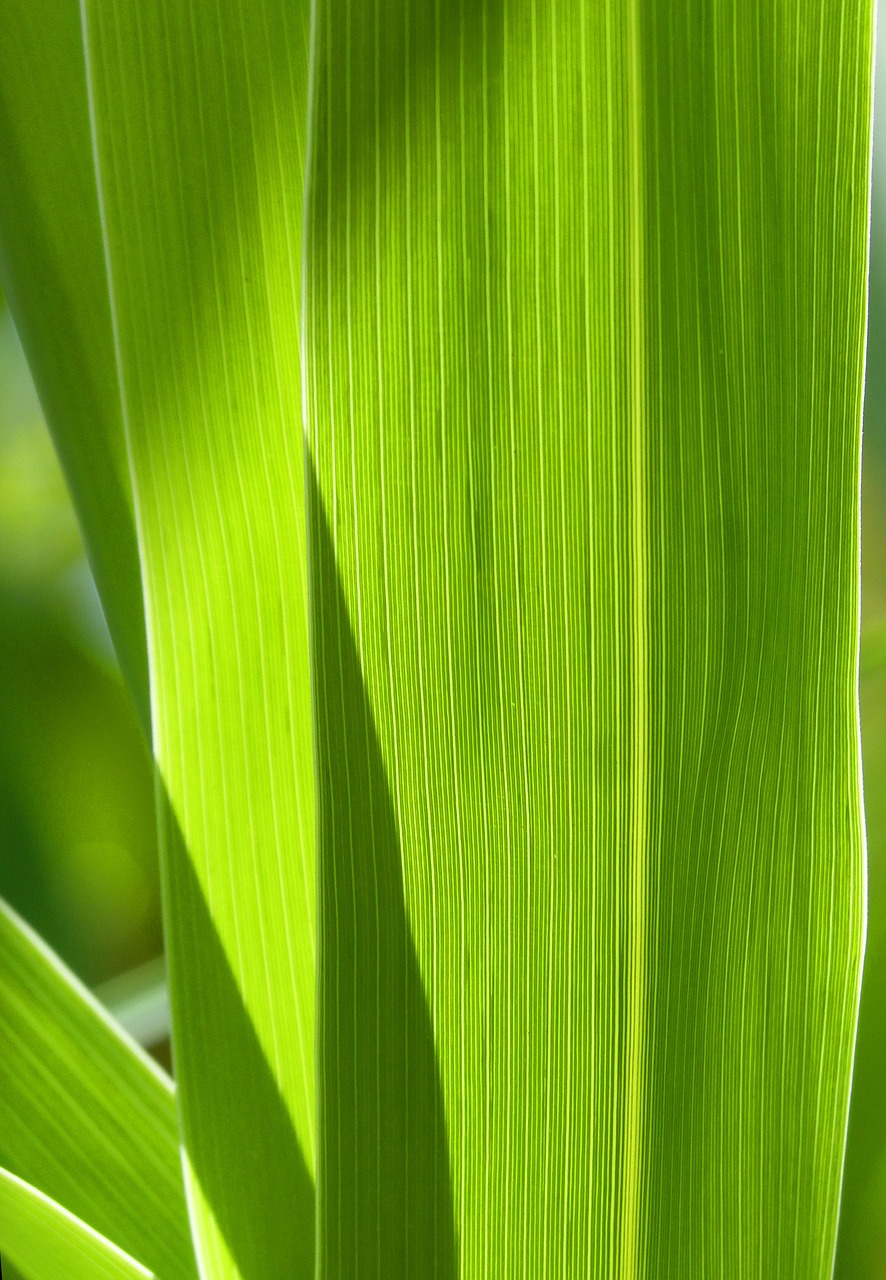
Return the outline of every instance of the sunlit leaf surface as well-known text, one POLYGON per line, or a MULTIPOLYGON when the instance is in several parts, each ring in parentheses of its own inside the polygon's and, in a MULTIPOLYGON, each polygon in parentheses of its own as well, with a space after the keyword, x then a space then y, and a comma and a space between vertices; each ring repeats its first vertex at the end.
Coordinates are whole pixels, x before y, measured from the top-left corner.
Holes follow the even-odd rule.
MULTIPOLYGON (((166 1280, 194 1280, 196 1272, 189 1234, 179 1151, 175 1101, 170 1080, 120 1030, 57 959, 10 909, 0 902, 0 1025, 3 1029, 0 1059, 0 1162, 120 1247, 134 1254, 166 1280)), ((0 1229, 0 1252, 8 1248, 15 1261, 16 1251, 0 1229)))
POLYGON ((787 0, 773 5, 456 3, 364 6, 318 3, 306 276, 320 881, 320 1274, 389 1274, 826 1277, 831 1273, 861 956, 864 906, 855 676, 858 587, 857 504, 865 283, 872 21, 869 4, 787 0))
POLYGON ((314 817, 298 319, 307 72, 308 5, 267 0, 245 6, 218 0, 195 9, 176 0, 110 5, 89 0, 84 6, 92 118, 147 609, 155 755, 159 765, 161 842, 167 889, 165 920, 176 1069, 197 1248, 206 1275, 307 1276, 313 1273, 315 1126, 314 1051, 314 817))
POLYGON ((777 0, 771 6, 506 0, 314 4, 308 118, 308 4, 83 2, 90 111, 97 191, 147 614, 174 1032, 192 1217, 204 1280, 388 1276, 829 1277, 834 1246, 863 933, 863 878, 856 699, 858 490, 872 32, 870 0, 777 0))
POLYGON ((6 1257, 18 1266, 28 1280, 103 1280, 151 1280, 151 1272, 49 1198, 5 1170, 0 1169, 0 1241, 6 1257))

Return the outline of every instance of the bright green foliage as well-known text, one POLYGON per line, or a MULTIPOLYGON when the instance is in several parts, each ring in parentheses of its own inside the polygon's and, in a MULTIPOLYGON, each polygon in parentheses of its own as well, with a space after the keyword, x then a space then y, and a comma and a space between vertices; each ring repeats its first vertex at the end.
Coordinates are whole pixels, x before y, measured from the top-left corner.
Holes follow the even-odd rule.
MULTIPOLYGON (((196 1274, 182 1184, 175 1103, 171 1082, 114 1024, 93 998, 5 904, 0 903, 0 1016, 3 1050, 0 1054, 0 1162, 119 1246, 140 1258, 166 1280, 193 1280, 196 1274)), ((0 1249, 11 1248, 0 1230, 0 1249)))
MULTIPOLYGON (((307 2, 83 0, 93 146, 97 186, 146 609, 176 1064, 194 1234, 204 1280, 397 1277, 829 1277, 834 1243, 863 935, 863 876, 856 704, 858 481, 865 281, 872 16, 869 0, 684 1, 403 0, 399 5, 315 0, 309 52, 307 2)), ((61 383, 69 375, 37 336, 61 383)))
POLYGON ((858 2, 740 5, 465 3, 364 6, 319 2, 306 275, 320 838, 320 1273, 369 1275, 380 1247, 382 1274, 503 1275, 822 1277, 830 1275, 862 951, 863 879, 855 692, 858 587, 857 504, 865 288, 871 44, 871 6, 858 2), (394 1152, 422 1161, 417 1182, 394 1152))
POLYGON ((151 1272, 58 1204, 7 1171, 0 1168, 0 1234, 7 1259, 13 1262, 32 1280, 129 1280, 150 1280, 151 1272))
POLYGON ((243 7, 220 0, 194 8, 179 1, 104 3, 85 4, 92 114, 148 620, 154 749, 159 768, 161 841, 166 873, 166 926, 178 1088, 200 1256, 209 1274, 308 1275, 313 1268, 314 1066, 314 821, 298 318, 308 30, 306 6, 269 0, 243 7))
POLYGON ((0 7, 0 164, 0 275, 74 498, 117 653, 144 726, 149 720, 148 674, 139 565, 119 393, 90 138, 82 33, 76 0, 4 0, 0 7))

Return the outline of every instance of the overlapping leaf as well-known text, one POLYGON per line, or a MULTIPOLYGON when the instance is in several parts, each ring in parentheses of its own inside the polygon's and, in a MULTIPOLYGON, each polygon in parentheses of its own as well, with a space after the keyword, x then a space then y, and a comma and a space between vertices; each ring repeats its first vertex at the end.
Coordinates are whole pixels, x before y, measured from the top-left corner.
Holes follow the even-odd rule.
POLYGON ((5 1170, 0 1169, 0 1236, 7 1259, 15 1263, 28 1280, 109 1280, 152 1280, 150 1271, 52 1200, 5 1170))
POLYGON ((149 725, 148 675, 138 553, 127 462, 91 144, 79 6, 75 0, 1 0, 0 11, 0 155, 0 275, 79 514, 95 576, 117 653, 144 727, 149 725))
POLYGON ((870 4, 783 0, 775 5, 459 3, 366 5, 320 0, 306 276, 320 846, 320 1274, 502 1275, 828 1277, 834 1244, 862 946, 864 905, 855 675, 858 585, 857 506, 864 314, 872 21, 870 4))
POLYGON ((87 0, 84 13, 95 146, 150 638, 154 747, 161 780, 160 819, 167 892, 165 917, 176 1068, 198 1252, 208 1275, 307 1276, 314 1271, 314 824, 298 317, 307 73, 308 7, 265 0, 257 4, 103 3, 87 0))
MULTIPOLYGON (((165 1280, 192 1280, 196 1273, 189 1233, 180 1158, 175 1100, 170 1080, 119 1029, 50 951, 7 906, 0 904, 0 1023, 3 1029, 3 1051, 0 1055, 0 1156, 5 1165, 122 1249, 136 1256, 165 1280)), ((14 1247, 0 1233, 0 1250, 14 1247)))
POLYGON ((306 5, 84 3, 95 155, 147 611, 165 865, 172 1004, 193 1217, 204 1275, 255 1280, 314 1272, 312 1177, 318 1176, 319 1275, 828 1276, 833 1249, 862 942, 863 890, 856 709, 857 503, 872 25, 868 0, 779 0, 773 6, 497 0, 315 5, 304 333, 310 456, 303 476, 299 331, 307 50, 306 5), (309 564, 319 883, 318 1079, 314 1083, 314 787, 308 669, 309 564))

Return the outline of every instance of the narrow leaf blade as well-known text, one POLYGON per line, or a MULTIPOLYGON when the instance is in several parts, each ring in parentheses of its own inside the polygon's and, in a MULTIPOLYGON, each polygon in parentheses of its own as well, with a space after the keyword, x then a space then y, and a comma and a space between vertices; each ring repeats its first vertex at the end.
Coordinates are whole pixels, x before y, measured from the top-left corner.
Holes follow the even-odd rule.
POLYGON ((28 1280, 98 1280, 151 1280, 151 1272, 58 1204, 6 1170, 0 1168, 0 1251, 21 1270, 28 1280))
POLYGON ((139 565, 92 153, 78 0, 3 0, 0 10, 3 39, 0 43, 0 276, 74 500, 117 655, 145 730, 149 727, 148 671, 139 565))
POLYGON ((161 845, 166 885, 165 916, 176 1074, 197 1250, 205 1276, 312 1275, 314 1267, 314 822, 298 315, 307 71, 308 4, 262 0, 248 9, 215 0, 197 12, 176 0, 112 5, 86 0, 84 10, 92 114, 150 638, 154 747, 159 769, 161 845))
POLYGON ((124 1250, 141 1259, 166 1280, 194 1280, 195 1270, 184 1195, 175 1100, 171 1082, 114 1024, 108 1015, 10 908, 0 902, 0 1023, 3 1027, 3 1052, 0 1056, 0 1151, 4 1163, 48 1196, 62 1204, 124 1250))

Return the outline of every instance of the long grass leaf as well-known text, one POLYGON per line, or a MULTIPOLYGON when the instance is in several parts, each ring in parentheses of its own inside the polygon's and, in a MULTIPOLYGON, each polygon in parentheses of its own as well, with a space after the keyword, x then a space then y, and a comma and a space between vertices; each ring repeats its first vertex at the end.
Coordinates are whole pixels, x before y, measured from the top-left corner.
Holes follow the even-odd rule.
MULTIPOLYGON (((877 1280, 886 1258, 886 1111, 883 1106, 884 1066, 886 1062, 886 783, 886 669, 869 669, 860 686, 865 789, 865 813, 868 855, 868 923, 858 1035, 853 1073, 850 1116, 843 1185, 835 1280, 877 1280)), ((865 562, 874 576, 883 570, 873 557, 865 562)), ((864 629, 862 633, 862 666, 864 670, 864 629)))
POLYGON ((319 832, 319 1275, 827 1277, 831 1273, 862 952, 864 896, 857 709, 858 488, 870 130, 872 7, 866 0, 780 0, 777 4, 549 3, 494 0, 364 5, 318 0, 305 271, 319 832))
POLYGON ((193 1280, 196 1270, 188 1228, 173 1088, 167 1076, 130 1041, 59 960, 5 904, 0 903, 0 1022, 3 1048, 0 1054, 0 1157, 5 1165, 123 1249, 144 1261, 165 1280, 193 1280))
POLYGON ((149 720, 148 675, 140 574, 93 165, 78 0, 2 0, 0 14, 0 277, 72 492, 115 647, 144 728, 149 720))
POLYGON ((28 1280, 122 1280, 152 1280, 150 1271, 54 1201, 6 1170, 0 1169, 0 1247, 7 1258, 15 1264, 28 1280))
POLYGON ((83 7, 94 136, 146 600, 166 891, 165 915, 175 1062, 197 1249, 205 1276, 312 1276, 314 1264, 314 819, 298 316, 307 75, 308 4, 263 0, 247 6, 214 0, 198 9, 175 1, 111 4, 85 0, 83 7))

